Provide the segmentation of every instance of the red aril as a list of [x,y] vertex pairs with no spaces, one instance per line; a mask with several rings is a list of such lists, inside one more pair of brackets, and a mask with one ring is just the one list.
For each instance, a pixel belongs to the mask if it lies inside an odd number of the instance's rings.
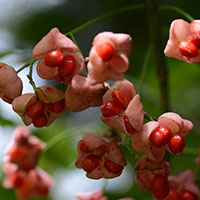
[[160,147],[167,144],[169,141],[171,137],[171,130],[167,127],[163,126],[159,126],[153,130],[150,136],[150,140],[152,144],[152,146],[156,147]]
[[195,194],[187,190],[183,190],[180,196],[180,200],[198,200],[198,199]]
[[46,65],[53,68],[56,67],[60,66],[63,62],[64,60],[64,56],[61,52],[57,50],[52,50],[54,51],[50,51],[45,57],[45,65]]
[[84,140],[80,140],[79,143],[79,147],[82,152],[86,153],[90,153],[91,152],[88,147],[87,147],[83,141]]
[[178,134],[174,135],[173,135],[170,140],[168,146],[170,150],[173,154],[177,154],[181,152],[184,148],[185,146],[185,142],[184,137]]
[[44,127],[47,123],[48,120],[47,119],[46,115],[44,114],[40,116],[32,119],[32,122],[35,127],[40,128]]
[[26,113],[28,116],[28,117],[32,118],[32,119],[40,116],[43,115],[44,111],[45,108],[43,103],[39,101],[38,101],[34,103],[29,106]]
[[111,96],[112,94],[112,97],[113,101],[120,105],[125,109],[126,105],[125,99],[125,95],[123,94],[124,93],[119,90],[113,90]]
[[103,43],[97,47],[97,52],[98,54],[104,62],[106,62],[110,60],[113,56],[115,52],[115,50],[113,46],[111,44],[107,43]]
[[123,118],[125,127],[128,133],[133,134],[135,134],[137,132],[132,126],[129,120],[127,115],[126,114]]
[[153,178],[153,179],[151,183],[151,191],[154,197],[158,200],[162,200],[168,195],[169,191],[169,185],[166,177],[160,174],[159,174],[157,175]]
[[109,100],[111,101],[108,101],[102,105],[100,109],[102,113],[103,116],[105,117],[109,117],[120,114],[122,111],[122,107],[118,104],[113,101],[113,100]]
[[200,32],[195,32],[193,33],[188,37],[186,41],[190,41],[192,43],[199,49],[200,47]]
[[51,112],[58,113],[64,110],[65,108],[65,100],[64,99],[62,100],[48,105],[48,108]]
[[180,195],[176,190],[172,189],[171,188],[166,198],[164,199],[167,200],[180,200]]
[[187,41],[183,41],[185,42],[182,42],[178,45],[179,51],[181,55],[186,57],[188,58],[192,58],[198,56],[199,54],[197,47],[192,43]]
[[108,160],[107,159],[104,163],[104,165],[108,171],[112,173],[117,174],[121,173],[123,169],[123,167]]
[[70,55],[67,55],[66,57],[65,55],[64,62],[63,61],[62,65],[59,66],[58,71],[60,75],[60,76],[65,77],[72,75],[75,71],[76,67],[76,61],[74,57]]
[[87,156],[83,162],[81,166],[81,168],[82,168],[88,173],[92,172],[93,170],[99,166],[100,161],[99,157],[91,154],[92,155]]

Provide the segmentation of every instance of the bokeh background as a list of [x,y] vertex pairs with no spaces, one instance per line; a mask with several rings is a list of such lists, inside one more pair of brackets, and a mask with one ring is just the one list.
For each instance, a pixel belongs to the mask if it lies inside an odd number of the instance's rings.
[[[111,11],[122,7],[140,3],[146,3],[146,1],[140,0],[127,0],[125,1],[113,0],[16,0],[0,0],[0,62],[4,62],[16,68],[17,69],[32,58],[32,50],[35,44],[54,27],[58,27],[61,32],[65,33],[90,20]],[[137,160],[131,156],[130,152],[123,150],[128,161],[128,165],[120,177],[110,180],[89,180],[83,171],[74,167],[76,156],[76,143],[81,137],[81,129],[89,129],[95,132],[104,132],[107,128],[100,120],[100,113],[99,108],[91,108],[78,113],[73,113],[68,111],[48,128],[37,129],[32,126],[29,127],[33,133],[45,141],[48,141],[63,131],[71,128],[80,129],[75,134],[65,138],[42,155],[39,165],[53,176],[56,183],[51,192],[51,195],[45,200],[72,200],[79,192],[86,192],[101,188],[109,198],[111,200],[129,196],[139,200],[148,200],[153,199],[150,193],[147,193],[141,190],[135,185],[133,168]],[[171,165],[171,174],[176,174],[188,168],[193,169],[198,181],[200,180],[200,173],[194,161],[200,145],[200,91],[200,65],[196,64],[189,64],[170,58],[165,58],[169,74],[169,84],[170,110],[178,113],[183,117],[191,120],[194,124],[194,129],[186,138],[186,147],[182,155],[178,156],[166,156]],[[75,34],[75,37],[84,56],[88,56],[94,36],[100,32],[105,31],[120,32],[129,33],[133,39],[133,47],[130,59],[130,67],[125,76],[135,84],[136,88],[139,87],[142,68],[149,41],[149,35],[146,9],[135,11],[131,11],[113,16],[86,28]],[[160,94],[153,57],[151,57],[145,78],[143,89],[140,95],[145,111],[153,116],[158,117],[162,112],[160,104]],[[0,100],[0,163],[2,163],[4,151],[11,137],[13,130],[19,125],[23,125],[20,118],[12,110],[12,106]],[[200,2],[196,0],[185,1],[181,0],[162,0],[157,1],[159,6],[168,4],[176,6],[184,10],[196,19],[200,18],[199,12]],[[175,19],[184,17],[173,11],[164,11],[159,13],[159,24],[161,28],[162,48],[163,50],[167,40],[170,23]],[[3,189],[0,185],[0,199],[7,200],[16,200],[14,191]],[[18,75],[23,79],[24,85],[23,93],[33,92],[26,76],[29,70],[25,70]],[[40,79],[34,70],[34,79],[37,85],[40,86],[47,84],[62,88],[53,82]],[[0,169],[0,177],[2,182],[4,175],[2,169]]]

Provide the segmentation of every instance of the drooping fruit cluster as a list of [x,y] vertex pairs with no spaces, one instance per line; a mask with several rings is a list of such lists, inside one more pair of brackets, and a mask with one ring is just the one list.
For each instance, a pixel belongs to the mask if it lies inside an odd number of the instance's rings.
[[28,93],[20,96],[14,99],[13,104],[12,102],[13,109],[16,113],[20,115],[25,125],[29,125],[29,124],[33,123],[34,126],[40,128],[45,126],[49,126],[53,121],[66,111],[65,101],[64,96],[64,92],[61,91],[55,88],[48,86],[43,86],[36,89],[36,93],[35,94],[31,93]]
[[105,141],[100,137],[93,135],[85,135],[82,140],[80,140],[77,146],[78,148],[78,156],[76,162],[76,167],[84,169],[87,173],[87,177],[95,179],[106,178],[111,178],[119,176],[122,172],[123,169],[126,164],[126,162],[123,154],[118,146],[114,141],[115,140],[110,141],[109,143]]
[[167,200],[198,200],[200,195],[200,191],[195,181],[195,178],[193,172],[190,170],[186,170],[177,175],[172,175],[168,177],[169,187],[170,185],[170,190],[168,196],[164,199]]
[[6,151],[6,154],[4,159],[3,168],[6,174],[6,177],[3,182],[3,186],[6,188],[14,188],[19,199],[24,199],[22,200],[29,199],[35,197],[44,197],[48,196],[50,188],[53,184],[52,178],[46,172],[42,170],[37,168],[37,164],[41,153],[46,144],[36,137],[30,135],[30,132],[26,128],[22,127],[18,127],[15,131],[13,135],[13,139]]
[[58,82],[70,83],[74,75],[77,74],[81,73],[83,70],[85,65],[83,56],[78,52],[78,48],[70,39],[60,32],[57,28],[53,28],[46,36],[41,39],[38,44],[34,47],[33,52],[33,58],[37,59],[41,60],[40,61],[37,66],[37,71],[39,76],[44,79],[51,80],[55,80]]
[[163,158],[165,153],[165,148],[169,151],[174,154],[178,154],[182,152],[182,151],[185,146],[185,142],[184,138],[193,127],[193,124],[188,120],[182,119],[178,114],[169,112],[170,113],[165,113],[159,117],[157,122],[153,121],[146,123],[143,127],[142,131],[139,132],[134,135],[133,134],[132,147],[137,151],[146,153],[151,160],[160,162]]
[[169,39],[164,51],[165,55],[169,57],[174,57],[174,58],[182,60],[189,63],[195,63],[200,61],[200,22],[199,20],[195,20],[190,23],[190,24],[187,22],[181,19],[177,19],[172,22],[170,29],[170,32]]
[[152,193],[156,199],[161,200],[165,198],[163,197],[166,197],[169,191],[169,187],[167,179],[168,175],[169,175],[170,169],[169,163],[165,162],[167,161],[156,162],[151,160],[146,156],[142,156],[144,157],[141,157],[137,163],[136,162],[135,168],[137,172],[136,175],[136,182],[139,187],[144,190]]
[[99,33],[94,39],[93,42],[93,46],[90,51],[89,56],[89,61],[87,66],[88,70],[88,77],[92,84],[101,83],[108,80],[114,81],[123,80],[124,78],[123,73],[128,70],[129,65],[129,61],[128,56],[130,55],[132,46],[132,40],[130,36],[131,35],[119,33],[116,34],[111,32],[101,32],[103,33]]
[[[21,81],[17,76],[15,70],[4,64],[0,63],[0,97],[7,102],[12,103],[13,109],[22,119],[25,125],[33,124],[36,127],[41,128],[49,125],[68,109],[75,112],[81,111],[87,108],[99,106],[102,113],[101,120],[110,127],[118,130],[132,138],[132,146],[135,151],[147,153],[137,163],[135,167],[137,171],[136,178],[136,183],[143,189],[152,193],[155,199],[160,200],[166,198],[194,199],[200,195],[197,191],[189,190],[184,185],[184,191],[174,190],[168,182],[169,168],[169,164],[163,160],[166,149],[172,153],[177,154],[181,153],[185,145],[184,138],[193,126],[191,122],[182,118],[176,113],[165,113],[159,117],[157,121],[151,121],[143,125],[144,116],[143,107],[140,101],[140,97],[133,84],[124,78],[124,72],[129,68],[129,57],[132,45],[132,40],[129,34],[117,34],[110,32],[104,32],[99,34],[94,38],[92,47],[89,54],[89,61],[87,64],[87,76],[85,77],[79,74],[84,71],[85,61],[78,48],[70,39],[60,32],[57,28],[53,28],[33,49],[33,58],[40,60],[37,66],[38,75],[42,78],[49,80],[54,80],[60,83],[68,84],[65,93],[55,88],[48,86],[34,87],[35,93],[30,93],[21,95],[22,85]],[[33,197],[46,197],[53,182],[51,177],[43,171],[36,168],[40,153],[42,149],[41,144],[35,137],[27,135],[22,130],[22,136],[16,136],[14,142],[9,149],[4,167],[7,177],[4,181],[4,187],[15,188],[18,196],[22,199],[27,199]],[[94,179],[107,178],[113,178],[119,176],[122,172],[127,163],[122,152],[114,139],[107,142],[100,137],[93,135],[86,135],[78,143],[78,156],[76,162],[76,167],[81,168],[86,172],[87,177]],[[164,52],[169,56],[172,55],[187,62],[200,62],[199,50],[200,46],[200,25],[199,21],[194,21],[190,25],[182,20],[178,20],[173,23],[170,31],[170,40]],[[184,34],[184,38],[175,31],[180,25],[190,29],[189,34]],[[19,87],[14,91],[2,75],[5,71],[8,76],[8,80]],[[104,200],[108,199],[98,192],[96,196],[88,196],[89,200],[99,199]],[[117,81],[110,88],[105,81]],[[84,198],[83,196],[78,199]]]
[[122,132],[130,136],[134,134],[138,131],[142,129],[143,122],[144,118],[143,107],[140,101],[140,96],[136,94],[136,90],[133,84],[126,80],[122,80],[124,81],[118,81],[114,84],[112,86],[105,94],[103,97],[103,102],[105,103],[101,106],[102,118],[101,116],[102,121],[112,128],[116,128]]

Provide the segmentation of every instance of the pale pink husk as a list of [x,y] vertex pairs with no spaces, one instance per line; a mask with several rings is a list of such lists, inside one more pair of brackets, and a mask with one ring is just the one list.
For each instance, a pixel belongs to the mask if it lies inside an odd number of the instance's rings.
[[188,169],[189,170],[186,170],[177,175],[171,175],[168,177],[168,181],[170,186],[170,189],[174,189],[180,193],[184,190],[185,190],[189,191],[193,193],[199,198],[200,198],[200,191],[195,181],[195,177],[192,170]]
[[116,174],[112,173],[113,172],[108,171],[104,165],[104,160],[109,160],[114,163],[123,167],[127,164],[123,154],[118,146],[113,140],[108,143],[101,138],[101,137],[93,135],[85,135],[82,140],[86,146],[91,151],[88,153],[82,152],[80,149],[79,142],[78,145],[78,155],[75,163],[76,167],[81,168],[83,162],[87,156],[92,154],[100,157],[100,162],[99,166],[95,168],[92,172],[86,174],[88,178],[96,179],[105,178],[113,178],[118,176],[122,173],[121,172]]
[[139,161],[136,163],[135,168],[137,170],[136,177],[136,184],[142,189],[146,191],[151,191],[151,184],[154,177],[158,174],[160,174],[166,177],[169,175],[170,169],[170,164],[165,161],[164,160],[160,162],[155,162],[151,160],[145,155],[146,156],[141,157]]
[[[116,34],[111,32],[103,32],[101,33],[100,33],[94,38],[92,47],[89,54],[89,62],[87,66],[88,70],[88,77],[90,81],[92,84],[101,83],[105,81],[110,80],[114,81],[121,80],[124,78],[123,73],[127,70],[129,66],[129,62],[128,57],[130,54],[132,46],[132,40],[130,36],[131,35],[119,33]],[[105,43],[105,42],[110,44],[115,49],[115,53],[114,55],[109,61],[105,62],[100,58],[96,50],[96,49],[100,44]]]
[[142,129],[144,117],[143,108],[143,106],[140,101],[140,97],[137,93],[136,95],[136,90],[132,83],[127,80],[122,80],[124,81],[118,81],[107,91],[103,97],[103,103],[105,103],[113,98],[112,97],[111,95],[113,90],[118,89],[125,95],[126,105],[127,103],[127,107],[123,112],[118,115],[107,117],[101,116],[101,120],[110,127],[115,128],[129,136],[132,136],[133,134],[128,132],[126,129],[123,118],[126,114],[129,120],[129,121],[132,126],[136,131],[140,131]]
[[[181,42],[185,41],[190,35],[191,33],[198,32],[200,31],[200,22],[199,20],[195,20],[190,23],[190,24],[187,22],[181,19],[175,19],[171,24],[170,28],[169,39],[165,48],[164,52],[166,56],[175,58],[190,63],[195,63],[200,62],[200,55],[190,59],[186,57],[181,55],[179,51],[178,46]],[[200,50],[199,49],[199,54],[200,54]]]
[[105,88],[103,84],[101,83],[93,85],[87,80],[89,79],[79,75],[75,75],[72,80],[70,84],[69,84],[65,93],[65,100],[67,108],[74,112],[78,112],[88,108],[90,107],[94,107],[99,106],[103,104],[103,99],[102,99],[105,92]]
[[151,121],[151,122],[146,123],[143,127],[143,129],[139,132],[137,132],[134,136],[133,134],[132,143],[132,148],[136,151],[146,153],[149,159],[156,162],[156,161],[158,162],[162,161],[163,158],[165,153],[165,149],[164,147],[156,148],[158,147],[153,147],[150,142],[149,137],[151,133],[155,128],[159,126],[159,124],[160,123]]
[[43,87],[36,88],[36,94],[30,93],[24,94],[16,98],[15,99],[12,104],[13,109],[22,119],[25,125],[29,125],[32,123],[32,119],[31,118],[27,116],[26,112],[29,106],[35,102],[39,100],[45,104],[45,115],[46,115],[48,120],[46,125],[44,126],[49,126],[56,119],[65,112],[67,108],[66,107],[61,111],[57,113],[55,113],[49,110],[48,108],[48,104],[50,104],[58,102],[62,100],[64,100],[64,92],[61,91],[55,88],[48,86],[41,86]]
[[26,111],[28,107],[32,104],[37,101],[37,97],[36,94],[30,93],[26,93],[28,94],[24,94],[14,99],[14,101],[12,103],[12,107],[15,112],[20,116],[25,125],[27,125],[27,126],[31,124],[32,123],[32,119],[31,118],[27,116]]
[[13,99],[21,95],[23,87],[21,79],[18,77],[16,72],[14,68],[3,63],[0,63],[0,98],[2,98],[5,102],[10,103],[12,103]]
[[117,89],[121,91],[125,96],[125,99],[127,106],[129,103],[133,98],[136,94],[136,90],[134,85],[129,81],[125,79],[124,80],[115,82],[105,94],[103,97],[103,101],[104,103],[110,100],[112,100],[112,91]]
[[[82,72],[85,66],[84,58],[83,57],[78,50],[78,47],[67,37],[58,30],[58,28],[52,28],[49,33],[40,40],[38,44],[34,47],[33,52],[33,58],[41,60],[40,61],[37,67],[37,71],[39,76],[44,79],[50,80],[54,80],[58,82],[60,82],[69,83],[75,74],[78,74]],[[53,68],[46,66],[44,61],[46,54],[53,50],[57,50],[61,51],[64,55],[70,55],[74,57],[76,62],[76,68],[74,73],[70,76],[64,78],[64,80],[61,78],[58,72],[58,67]]]
[[179,134],[183,136],[183,137],[185,136],[192,130],[193,126],[192,122],[188,120],[186,120],[180,117],[181,116],[177,114],[172,112],[169,112],[165,113],[158,118],[158,121],[160,125],[165,126],[169,128],[170,128],[171,132],[172,135],[177,134]]

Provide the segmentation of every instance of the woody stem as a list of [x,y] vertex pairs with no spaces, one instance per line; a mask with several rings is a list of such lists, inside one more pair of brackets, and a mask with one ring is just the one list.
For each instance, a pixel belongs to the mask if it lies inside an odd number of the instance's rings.
[[35,62],[36,60],[37,59],[32,59],[30,60],[26,63],[19,69],[16,71],[18,73],[22,71],[23,69],[27,68],[30,64]]
[[29,74],[27,76],[31,85],[32,85],[34,91],[36,91],[36,86],[34,80],[33,82],[32,74],[33,66],[36,60],[34,59],[32,59],[30,63],[30,65]]
[[147,12],[149,28],[150,40],[152,44],[153,42],[153,52],[155,63],[156,73],[158,84],[159,84],[160,92],[161,97],[160,98],[161,108],[163,112],[169,110],[169,97],[168,78],[168,72],[164,57],[161,40],[161,33],[159,25],[158,14],[157,0],[147,0],[147,3],[148,7]]

